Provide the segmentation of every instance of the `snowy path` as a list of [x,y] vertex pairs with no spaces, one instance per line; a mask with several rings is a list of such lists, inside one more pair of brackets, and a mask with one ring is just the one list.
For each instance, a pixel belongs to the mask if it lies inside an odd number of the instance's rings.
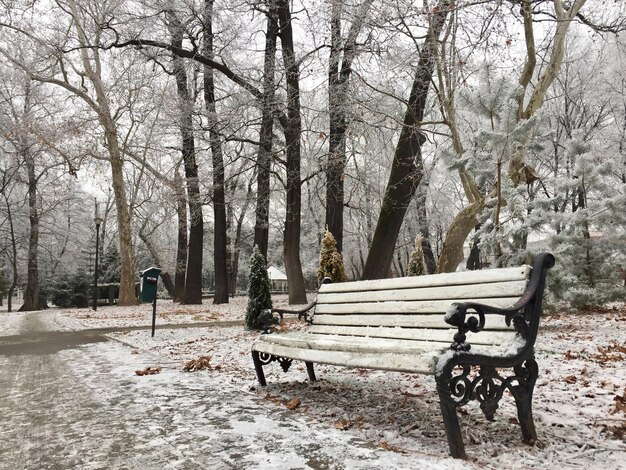
[[252,468],[408,468],[418,466],[423,469],[474,468],[470,463],[434,458],[424,461],[373,447],[349,434],[315,423],[303,416],[280,412],[244,389],[249,386],[232,377],[217,380],[207,373],[181,374],[176,367],[166,368],[158,375],[139,377],[133,371],[157,364],[158,360],[145,353],[131,354],[131,348],[116,342],[103,342],[104,338],[96,334],[42,332],[65,329],[55,322],[55,311],[0,316],[0,331],[7,331],[3,322],[13,324],[12,334],[20,333],[20,337],[0,337],[0,468],[12,469],[119,468],[131,469]]

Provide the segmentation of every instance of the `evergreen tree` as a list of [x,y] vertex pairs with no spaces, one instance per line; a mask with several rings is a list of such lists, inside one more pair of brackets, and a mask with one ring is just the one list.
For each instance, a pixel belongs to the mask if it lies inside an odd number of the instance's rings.
[[107,247],[102,256],[102,258],[99,262],[99,270],[98,279],[99,283],[120,283],[121,261],[119,251],[115,242],[111,242]]
[[337,244],[335,239],[331,232],[326,230],[321,244],[321,248],[317,273],[318,282],[322,282],[325,277],[329,277],[333,283],[336,282],[345,282],[347,279],[345,272],[342,255],[337,249]]
[[248,302],[245,321],[248,329],[262,329],[263,326],[260,318],[263,310],[272,309],[272,303],[270,291],[270,283],[265,260],[257,245],[255,245],[250,260],[250,268],[248,282]]
[[416,236],[415,247],[413,251],[410,256],[407,276],[419,276],[427,274],[422,247],[422,235],[421,233]]
[[54,280],[47,291],[48,297],[51,302],[59,307],[87,307],[90,301],[92,292],[91,281],[92,278],[85,271],[79,271],[74,273],[64,273]]
[[[625,184],[617,190],[607,183],[615,172],[615,164],[594,153],[590,145],[581,133],[575,133],[567,144],[568,157],[575,165],[571,175],[556,179],[559,202],[570,202],[573,211],[554,214],[546,203],[544,214],[537,209],[533,215],[538,218],[542,215],[550,216],[552,224],[559,228],[558,233],[550,238],[550,244],[559,264],[559,269],[552,273],[548,286],[554,300],[561,301],[574,308],[593,308],[612,301],[620,301],[626,297],[626,289],[619,270],[620,266],[626,266],[626,245],[624,241],[624,229],[626,225],[626,216],[623,209]],[[566,198],[566,194],[575,195],[573,204]]]

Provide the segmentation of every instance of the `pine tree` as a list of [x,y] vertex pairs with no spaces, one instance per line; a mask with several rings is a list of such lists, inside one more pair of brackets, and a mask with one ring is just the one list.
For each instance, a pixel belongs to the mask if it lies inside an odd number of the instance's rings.
[[263,310],[272,309],[272,303],[270,291],[270,283],[265,260],[257,245],[255,245],[250,260],[250,268],[248,282],[248,302],[245,321],[248,329],[262,329],[262,325],[260,319]]
[[337,244],[335,239],[331,232],[326,230],[322,241],[318,268],[317,273],[318,282],[322,282],[325,277],[329,277],[333,283],[336,282],[345,282],[347,279],[345,272],[342,255],[337,249]]
[[422,237],[421,233],[416,236],[415,243],[415,247],[413,251],[410,256],[407,276],[419,276],[427,274],[425,265],[424,256],[422,249]]
[[99,263],[99,271],[98,275],[99,283],[120,283],[121,261],[119,251],[115,242],[111,242],[107,247]]

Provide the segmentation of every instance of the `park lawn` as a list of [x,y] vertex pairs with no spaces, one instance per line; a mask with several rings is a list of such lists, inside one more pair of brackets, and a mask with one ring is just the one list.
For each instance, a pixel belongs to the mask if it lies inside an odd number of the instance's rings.
[[[265,367],[268,385],[264,388],[257,385],[250,353],[251,344],[258,333],[243,329],[246,297],[235,297],[228,305],[212,305],[209,300],[200,306],[177,305],[167,301],[159,302],[157,324],[218,322],[210,326],[159,329],[151,339],[149,330],[119,331],[108,336],[152,357],[146,366],[171,369],[181,374],[193,373],[197,381],[239,382],[243,393],[255,395],[279,412],[302,414],[331,428],[355,435],[391,453],[399,454],[419,462],[431,459],[435,462],[447,456],[447,446],[433,377],[427,376],[316,365],[317,383],[308,383],[304,363],[295,362],[286,375],[276,363]],[[533,402],[538,441],[533,447],[522,443],[512,396],[503,399],[494,423],[487,422],[475,403],[466,406],[460,414],[462,431],[467,448],[469,468],[582,468],[615,469],[626,468],[626,305],[616,305],[606,309],[592,312],[557,313],[545,316],[536,345],[536,355],[540,370]],[[88,309],[68,309],[60,312],[63,320],[77,327],[99,327],[149,325],[152,313],[151,304],[135,307],[101,307],[95,312]],[[184,365],[202,357],[205,369],[195,372],[183,372]],[[300,323],[288,320],[279,328],[289,329],[306,327]],[[287,297],[275,295],[274,306],[284,305]]]

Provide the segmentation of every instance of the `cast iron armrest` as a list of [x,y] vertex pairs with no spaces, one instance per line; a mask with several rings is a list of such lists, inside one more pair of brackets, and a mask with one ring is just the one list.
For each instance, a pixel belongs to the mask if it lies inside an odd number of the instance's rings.
[[[518,301],[514,306],[506,308],[500,308],[483,304],[471,302],[453,303],[445,315],[444,320],[450,325],[455,327],[459,330],[454,336],[454,342],[450,347],[455,350],[468,351],[471,346],[466,341],[466,333],[469,332],[477,333],[483,330],[485,326],[485,314],[493,314],[504,315],[507,326],[510,326],[511,320],[524,307]],[[467,318],[469,308],[474,311],[469,313],[469,318]]]
[[296,310],[276,308],[272,308],[272,312],[278,313],[280,317],[280,321],[282,322],[284,314],[297,314],[299,320],[302,319],[308,323],[311,323],[312,319],[310,315],[307,312],[313,308],[316,304],[316,301],[313,301],[306,306],[301,309]]
[[[555,265],[555,257],[549,253],[542,253],[536,256],[531,276],[526,290],[519,300],[512,307],[501,308],[473,302],[461,302],[452,304],[444,317],[446,323],[458,328],[458,332],[454,335],[454,342],[451,346],[452,350],[467,351],[472,347],[466,342],[466,332],[472,332],[477,333],[485,328],[485,314],[495,314],[505,316],[505,323],[509,326],[523,315],[522,311],[537,298],[542,299],[547,271]],[[537,316],[540,312],[540,302],[535,302]],[[474,310],[469,315],[478,315],[466,318],[468,309]]]

